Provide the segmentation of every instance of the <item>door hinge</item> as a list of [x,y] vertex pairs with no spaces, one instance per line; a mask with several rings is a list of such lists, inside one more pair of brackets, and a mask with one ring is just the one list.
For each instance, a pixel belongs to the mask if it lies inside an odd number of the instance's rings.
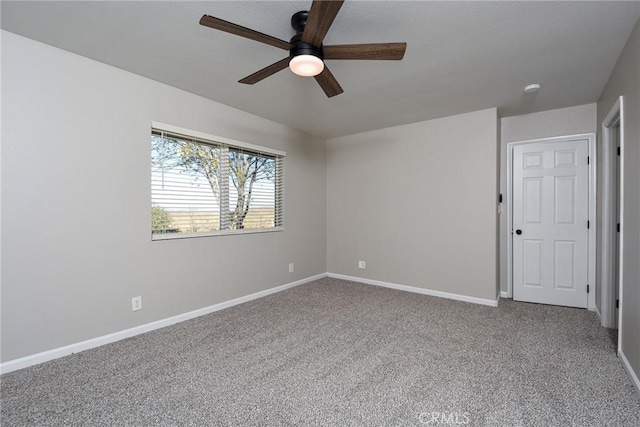
[[616,309],[620,308],[619,307],[619,299],[616,299]]
[[590,289],[589,284],[587,284],[587,293],[589,293]]
[[587,164],[590,164],[590,156],[588,156],[587,159]]
[[588,219],[587,224],[587,228],[590,229],[590,222]]
[[621,154],[621,148],[619,145],[617,148],[617,155],[620,156]]
[[617,232],[620,232],[620,223],[617,223]]

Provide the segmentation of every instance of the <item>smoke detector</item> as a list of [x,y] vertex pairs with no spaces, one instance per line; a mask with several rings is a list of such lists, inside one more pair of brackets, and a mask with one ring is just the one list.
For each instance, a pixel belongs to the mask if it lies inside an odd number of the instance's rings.
[[540,84],[530,84],[524,87],[524,92],[527,93],[534,93],[540,90],[541,86]]

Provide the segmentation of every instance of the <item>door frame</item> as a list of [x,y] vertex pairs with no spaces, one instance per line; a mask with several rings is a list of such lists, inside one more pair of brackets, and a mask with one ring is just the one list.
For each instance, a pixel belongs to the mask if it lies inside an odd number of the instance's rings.
[[[624,114],[623,97],[619,96],[602,123],[602,151],[603,155],[602,164],[602,177],[603,181],[602,192],[602,231],[601,272],[601,304],[600,311],[601,325],[608,328],[615,328],[616,323],[615,294],[615,287],[613,280],[615,271],[613,265],[615,250],[614,246],[617,218],[615,218],[616,199],[615,192],[616,170],[615,165],[617,154],[615,153],[611,133],[614,126],[619,122],[619,138],[618,142],[621,150],[620,161],[620,189],[620,220],[621,228],[618,238],[619,251],[618,268],[619,306],[618,315],[621,319],[622,311],[623,283],[623,233],[624,229],[623,222],[623,207],[624,199],[623,195],[624,183]],[[618,321],[618,337],[620,340],[622,324]],[[617,346],[620,348],[620,341]]]
[[570,135],[517,141],[507,143],[507,187],[506,202],[507,218],[506,225],[507,247],[507,275],[508,297],[513,299],[513,151],[515,146],[536,143],[551,143],[566,142],[578,139],[586,139],[588,143],[589,162],[588,171],[588,218],[590,225],[588,232],[588,258],[587,262],[588,270],[587,274],[589,289],[587,304],[589,310],[594,311],[596,307],[595,301],[596,287],[596,226],[597,222],[596,201],[597,192],[596,171],[596,140],[594,132]]

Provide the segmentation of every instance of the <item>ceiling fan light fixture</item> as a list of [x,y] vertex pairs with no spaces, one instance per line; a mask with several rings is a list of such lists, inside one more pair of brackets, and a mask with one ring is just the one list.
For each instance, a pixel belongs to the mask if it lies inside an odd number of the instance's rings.
[[303,54],[292,57],[289,63],[289,67],[292,72],[300,76],[309,77],[315,76],[321,73],[324,69],[324,63],[322,59],[316,56],[308,54]]

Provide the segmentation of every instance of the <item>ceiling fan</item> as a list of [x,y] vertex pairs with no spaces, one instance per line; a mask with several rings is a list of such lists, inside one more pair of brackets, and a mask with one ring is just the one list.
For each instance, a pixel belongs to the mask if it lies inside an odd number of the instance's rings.
[[343,90],[323,60],[402,60],[406,49],[406,43],[384,43],[339,45],[323,46],[323,40],[345,0],[314,0],[309,11],[301,11],[294,14],[291,19],[291,24],[296,33],[288,42],[236,24],[217,18],[205,14],[200,20],[201,25],[250,39],[289,51],[289,56],[254,73],[240,80],[243,84],[254,84],[288,67],[295,73],[302,76],[313,76],[329,98],[344,92]]

